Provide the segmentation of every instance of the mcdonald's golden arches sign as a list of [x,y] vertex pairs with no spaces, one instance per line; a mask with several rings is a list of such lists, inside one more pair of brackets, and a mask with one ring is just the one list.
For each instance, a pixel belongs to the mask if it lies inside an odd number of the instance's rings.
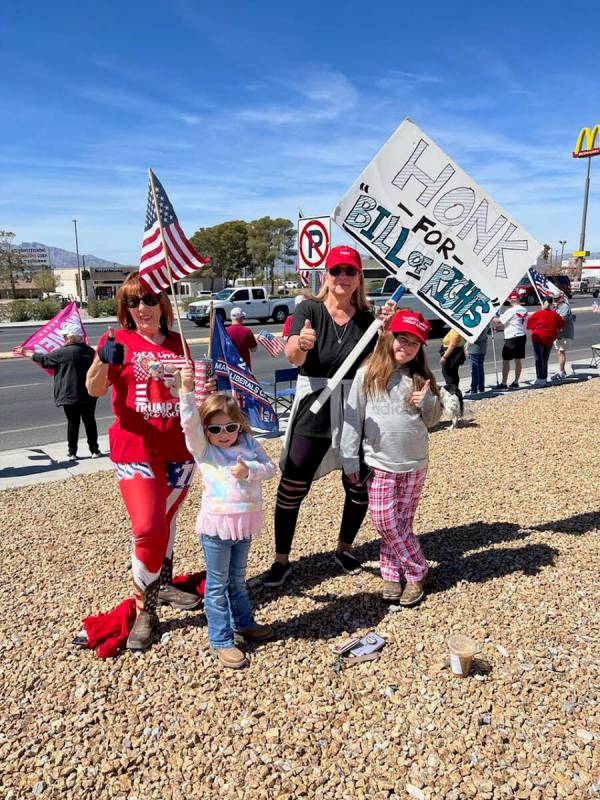
[[590,156],[600,155],[600,125],[596,124],[592,129],[585,127],[580,130],[573,155],[574,158],[592,157]]

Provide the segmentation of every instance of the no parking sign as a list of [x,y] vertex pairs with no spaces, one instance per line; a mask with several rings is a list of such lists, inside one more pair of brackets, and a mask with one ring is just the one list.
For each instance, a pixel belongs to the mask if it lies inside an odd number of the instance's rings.
[[328,216],[315,218],[301,218],[298,222],[298,270],[324,269],[327,256],[331,246],[331,218]]

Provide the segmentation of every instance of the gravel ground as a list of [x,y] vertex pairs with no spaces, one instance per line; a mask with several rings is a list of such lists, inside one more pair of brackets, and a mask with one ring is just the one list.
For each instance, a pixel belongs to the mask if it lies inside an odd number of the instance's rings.
[[[204,615],[163,611],[160,643],[145,654],[104,661],[68,646],[85,614],[111,608],[128,593],[128,526],[113,476],[102,474],[1,493],[3,529],[0,638],[0,798],[202,798],[348,798],[441,798],[584,798],[600,796],[600,629],[598,577],[598,478],[597,411],[600,406],[600,381],[526,392],[476,405],[480,410],[467,427],[432,434],[430,475],[415,524],[434,568],[431,592],[420,608],[394,612],[380,599],[376,535],[366,522],[356,544],[366,566],[361,576],[339,576],[331,558],[341,506],[339,478],[331,475],[316,485],[300,516],[293,582],[272,594],[255,585],[252,589],[258,620],[275,624],[279,641],[251,649],[251,668],[238,673],[221,671],[208,653]],[[374,628],[388,639],[380,660],[334,672],[331,644]],[[481,642],[480,662],[467,680],[453,677],[446,665],[446,639],[461,631]],[[180,571],[197,569],[200,555],[192,528],[200,492],[196,484],[181,514],[175,562]],[[275,481],[266,490],[267,529],[251,550],[249,578],[254,579],[270,565]],[[279,441],[266,444],[276,456]]]

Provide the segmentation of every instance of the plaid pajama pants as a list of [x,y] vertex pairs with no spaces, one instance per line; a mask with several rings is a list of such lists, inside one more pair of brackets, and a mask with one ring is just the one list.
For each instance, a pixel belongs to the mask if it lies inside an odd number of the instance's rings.
[[382,539],[380,550],[380,571],[384,580],[398,582],[404,577],[411,583],[421,581],[428,572],[429,566],[423,554],[418,540],[413,531],[413,521],[423,488],[427,471],[426,467],[420,470],[404,473],[388,473],[374,468],[368,482],[369,506],[372,522]]

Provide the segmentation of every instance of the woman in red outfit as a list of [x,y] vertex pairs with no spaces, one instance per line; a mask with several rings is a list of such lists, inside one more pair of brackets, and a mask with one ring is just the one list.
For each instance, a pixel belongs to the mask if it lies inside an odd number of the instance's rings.
[[547,385],[548,362],[550,353],[554,342],[557,338],[559,331],[565,327],[565,319],[552,309],[552,299],[544,301],[542,309],[529,316],[526,327],[531,331],[531,337],[535,356],[536,380],[534,385],[543,386]]
[[172,565],[176,515],[187,494],[194,470],[194,462],[186,447],[179,419],[179,399],[171,390],[174,386],[174,375],[185,363],[183,344],[180,335],[170,330],[174,315],[169,300],[165,293],[151,294],[135,275],[130,275],[117,293],[118,316],[121,327],[115,334],[111,329],[99,342],[96,357],[87,375],[87,389],[91,396],[102,396],[112,385],[112,402],[115,421],[109,430],[110,452],[122,497],[131,520],[132,534],[132,570],[138,615],[127,642],[129,649],[147,649],[154,640],[158,624],[156,612],[157,604],[167,604],[182,610],[190,610],[202,603],[198,597],[175,588],[172,584]]

